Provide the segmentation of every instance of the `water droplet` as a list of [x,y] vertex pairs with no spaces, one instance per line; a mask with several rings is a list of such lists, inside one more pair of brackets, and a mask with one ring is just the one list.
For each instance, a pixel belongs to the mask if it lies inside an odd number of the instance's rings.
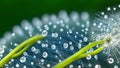
[[113,58],[109,58],[108,61],[109,64],[111,64],[115,61],[114,60]]
[[118,65],[115,65],[114,68],[119,68]]
[[81,68],[81,65],[78,65],[78,68]]
[[89,54],[90,55],[87,55],[86,59],[89,60],[93,57]]
[[74,46],[70,46],[70,50],[74,50]]
[[3,54],[4,52],[4,48],[1,47],[0,50],[0,54]]
[[72,30],[70,28],[68,32],[71,33],[72,33]]
[[43,33],[42,31],[43,36],[47,36],[48,33],[47,30],[43,30]]
[[42,58],[47,58],[48,57],[48,53],[47,52],[43,52],[42,56],[44,57]]
[[52,45],[51,46],[52,49],[56,49],[56,45],[54,44]]
[[48,64],[47,63],[47,67],[50,67],[52,65]]
[[86,37],[84,37],[84,42],[87,42],[88,40],[88,38]]
[[95,68],[101,68],[101,65],[97,65],[99,64],[95,65]]
[[31,49],[32,52],[35,52],[36,50],[35,46],[34,48],[33,46]]
[[73,68],[73,65],[69,65],[69,68]]
[[52,33],[52,37],[58,37],[58,33]]
[[15,33],[12,33],[12,36],[15,36]]
[[20,62],[22,63],[26,62],[26,56],[25,58],[24,56],[20,58]]
[[34,65],[34,62],[31,62],[31,65]]
[[90,63],[87,65],[90,67],[93,65]]
[[16,67],[19,67],[19,64],[16,64]]
[[68,43],[64,43],[63,46],[65,49],[68,48]]

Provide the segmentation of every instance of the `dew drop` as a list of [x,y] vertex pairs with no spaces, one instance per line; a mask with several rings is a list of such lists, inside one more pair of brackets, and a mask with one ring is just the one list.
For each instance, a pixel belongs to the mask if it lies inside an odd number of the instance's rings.
[[52,65],[48,64],[47,63],[47,67],[50,67]]
[[86,37],[84,37],[84,42],[87,42],[88,40],[88,38]]
[[42,56],[44,57],[42,58],[47,58],[48,57],[48,53],[47,52],[43,52]]
[[95,65],[95,68],[101,68],[101,65],[97,65],[99,64]]
[[58,33],[52,33],[52,37],[58,37]]
[[56,49],[56,45],[54,44],[52,45],[51,46],[52,49]]
[[19,64],[16,64],[16,67],[19,67]]
[[114,68],[119,68],[118,65],[115,65]]
[[70,46],[70,50],[74,50],[74,46]]
[[65,49],[68,48],[68,43],[64,43],[63,46]]
[[93,57],[89,54],[90,55],[87,55],[86,59],[89,60]]
[[48,33],[47,30],[43,30],[42,32],[43,36],[47,36]]
[[78,68],[81,68],[81,65],[78,65]]
[[33,46],[31,49],[32,52],[35,52],[36,50],[35,46],[34,48]]
[[115,61],[114,60],[113,58],[109,58],[108,61],[109,64],[111,64]]
[[4,48],[0,48],[0,54],[3,54],[4,52]]
[[26,62],[26,56],[25,58],[24,56],[20,58],[20,62],[22,63]]

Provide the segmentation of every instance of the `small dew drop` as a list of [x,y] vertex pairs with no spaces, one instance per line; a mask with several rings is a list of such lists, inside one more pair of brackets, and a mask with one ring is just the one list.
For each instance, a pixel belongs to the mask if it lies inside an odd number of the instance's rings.
[[78,68],[81,68],[81,65],[78,65]]
[[47,63],[47,67],[50,67],[52,65],[48,64]]
[[90,55],[87,55],[86,59],[89,60],[93,57],[89,54]]
[[48,33],[47,30],[43,30],[42,32],[43,36],[47,36]]
[[115,65],[114,68],[119,68],[118,65]]
[[31,65],[34,65],[34,62],[31,62]]
[[4,52],[4,48],[0,48],[0,54],[3,54]]
[[58,37],[58,33],[52,33],[52,37]]
[[16,64],[16,67],[19,67],[19,64]]
[[95,68],[101,68],[101,65],[97,65],[99,64],[95,65]]
[[52,45],[51,46],[52,49],[56,49],[56,45],[54,44]]
[[24,56],[20,58],[20,62],[22,63],[26,62],[26,56],[25,58]]
[[78,43],[78,48],[81,49],[81,43]]
[[65,49],[68,48],[68,43],[64,43],[63,46]]
[[43,52],[42,56],[44,57],[42,58],[47,58],[48,57],[48,53],[47,52]]
[[74,50],[74,46],[70,46],[70,50]]
[[33,46],[31,49],[32,52],[35,52],[36,50],[35,46],[34,48]]
[[15,36],[15,33],[12,33],[12,36]]
[[88,40],[88,38],[86,37],[84,37],[84,42],[87,42]]
[[115,61],[114,60],[113,58],[109,58],[108,61],[109,64],[111,64]]

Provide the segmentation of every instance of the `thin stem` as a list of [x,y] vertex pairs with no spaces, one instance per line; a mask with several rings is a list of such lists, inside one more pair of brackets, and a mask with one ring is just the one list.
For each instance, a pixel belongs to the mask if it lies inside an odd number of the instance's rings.
[[[41,40],[45,38],[46,37],[42,35],[39,35],[35,36],[25,41],[19,45],[11,52],[0,61],[0,68],[2,67],[12,59],[17,57],[21,55],[22,55],[22,53],[26,51],[31,45],[39,40]],[[21,50],[21,51],[20,52],[20,50]]]
[[75,61],[81,58],[83,58],[87,56],[89,54],[93,55],[97,54],[103,50],[104,48],[104,46],[102,46],[95,50],[95,51],[83,54],[83,53],[87,51],[91,48],[97,46],[99,44],[104,44],[105,42],[105,40],[98,40],[100,41],[96,41],[89,44],[80,50],[76,53],[66,59],[54,66],[54,68],[63,68]]

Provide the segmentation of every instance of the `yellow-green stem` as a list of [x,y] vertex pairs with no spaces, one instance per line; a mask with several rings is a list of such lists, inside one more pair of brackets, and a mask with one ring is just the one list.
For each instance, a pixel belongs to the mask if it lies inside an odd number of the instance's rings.
[[[95,41],[95,42],[93,42],[84,47],[86,46],[80,50],[76,53],[54,66],[54,68],[63,68],[70,64],[73,62],[77,60],[83,58],[90,54],[90,55],[94,55],[97,54],[100,52],[104,49],[104,45],[103,44],[105,43],[105,40],[99,40],[99,41]],[[95,51],[92,52],[89,52],[89,53],[85,53],[86,51],[88,51],[90,48],[95,47],[95,46],[100,44],[101,45],[102,44],[102,46],[97,49]],[[85,54],[84,53],[85,53]]]
[[42,35],[39,35],[35,36],[25,41],[19,45],[13,50],[11,51],[13,52],[11,52],[0,61],[0,68],[1,68],[6,64],[12,59],[18,57],[23,54],[26,50],[32,46],[32,44],[33,44],[39,40],[41,40],[45,38],[46,37]]

